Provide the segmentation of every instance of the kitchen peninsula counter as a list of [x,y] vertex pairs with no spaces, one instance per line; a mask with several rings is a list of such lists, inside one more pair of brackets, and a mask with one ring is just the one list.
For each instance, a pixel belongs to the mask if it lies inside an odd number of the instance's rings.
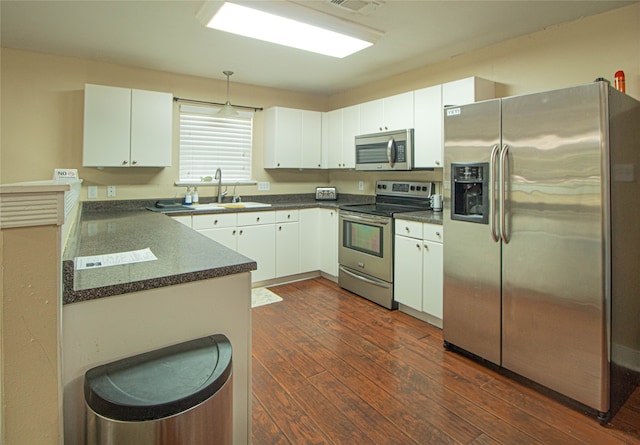
[[[70,235],[63,255],[62,360],[62,382],[64,393],[64,415],[65,445],[81,445],[85,443],[84,428],[86,413],[83,390],[84,375],[90,368],[120,359],[214,334],[224,334],[231,342],[233,349],[233,445],[245,445],[250,442],[251,402],[251,271],[256,269],[256,262],[231,250],[162,214],[148,211],[143,207],[131,208],[130,203],[98,209],[84,203]],[[157,260],[81,270],[74,270],[74,258],[140,250],[150,248]]]
[[[218,277],[255,270],[257,265],[254,261],[219,244],[163,215],[141,209],[135,210],[106,210],[94,211],[83,209],[74,231],[70,236],[63,257],[63,303],[68,304],[110,296]],[[81,270],[74,270],[74,258],[140,250],[148,247],[158,260]]]

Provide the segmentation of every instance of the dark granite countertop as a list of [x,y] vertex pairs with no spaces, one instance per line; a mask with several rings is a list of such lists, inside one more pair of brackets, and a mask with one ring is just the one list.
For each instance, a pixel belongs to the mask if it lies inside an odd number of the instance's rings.
[[442,225],[442,212],[435,212],[430,210],[428,211],[408,212],[395,214],[395,219],[402,219],[420,222],[434,224]]
[[[254,261],[232,250],[161,214],[147,211],[142,206],[135,210],[115,209],[108,211],[93,211],[83,208],[75,227],[75,232],[71,233],[63,257],[63,303],[67,304],[115,295],[195,281],[255,270],[257,266]],[[84,270],[74,270],[74,258],[80,256],[90,256],[138,250],[149,248],[158,260]]]
[[[81,213],[63,254],[63,303],[67,304],[122,294],[255,270],[257,266],[255,262],[175,221],[165,215],[175,216],[214,213],[230,213],[312,208],[316,207],[336,209],[345,204],[371,203],[375,200],[375,196],[342,194],[337,201],[317,201],[314,194],[293,194],[289,195],[264,195],[243,197],[243,202],[259,202],[272,204],[268,207],[215,210],[193,210],[181,207],[175,208],[157,208],[157,200],[96,201],[83,202]],[[149,248],[159,260],[85,270],[74,270],[74,258],[138,250]],[[430,212],[412,212],[403,214],[409,219],[440,224],[442,219]],[[210,198],[201,203],[212,202]]]
[[[151,211],[167,214],[174,216],[207,214],[214,213],[231,213],[264,211],[275,210],[298,209],[319,207],[324,208],[337,208],[342,205],[349,204],[369,203],[374,202],[375,196],[342,194],[338,196],[338,200],[332,201],[316,200],[314,194],[292,194],[288,195],[269,195],[243,196],[243,202],[260,202],[272,205],[267,207],[232,208],[224,209],[207,210],[189,209],[184,207],[168,208],[169,207],[159,208],[155,204],[159,201],[143,201],[131,202],[133,204]],[[109,201],[104,201],[99,204],[104,210],[108,209]],[[205,204],[214,202],[209,198],[199,204]],[[224,201],[225,205],[231,203],[231,199],[227,198]]]

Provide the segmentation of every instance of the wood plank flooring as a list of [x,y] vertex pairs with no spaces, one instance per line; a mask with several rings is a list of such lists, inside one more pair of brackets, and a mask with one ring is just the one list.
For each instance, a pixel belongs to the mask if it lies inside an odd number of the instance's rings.
[[359,444],[465,444],[482,445],[505,444],[640,444],[640,387],[607,427],[600,426],[594,418],[587,416],[456,353],[443,350],[441,330],[398,311],[389,311],[341,289],[329,280],[318,278],[271,287],[272,291],[281,296],[284,301],[253,309],[253,411],[252,434],[253,445]]

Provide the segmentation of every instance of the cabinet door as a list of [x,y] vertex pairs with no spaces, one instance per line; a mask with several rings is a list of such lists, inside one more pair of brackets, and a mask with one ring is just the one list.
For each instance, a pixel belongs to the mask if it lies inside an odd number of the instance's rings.
[[257,270],[252,272],[252,280],[253,282],[271,279],[275,277],[275,226],[271,224],[263,225],[238,227],[237,244],[237,251],[257,262]]
[[264,164],[265,168],[299,168],[301,164],[301,153],[300,149],[303,123],[302,110],[279,107],[273,107],[265,111],[265,145]]
[[359,104],[360,120],[360,129],[362,134],[376,133],[384,130],[384,99],[379,99]]
[[415,118],[414,135],[414,164],[416,168],[426,168],[443,167],[443,121],[442,88],[441,84],[431,87],[422,89],[414,92],[414,98],[415,102],[414,107]]
[[384,99],[384,114],[383,131],[399,130],[403,129],[414,128],[414,94],[413,91],[404,93],[388,97]]
[[159,92],[139,90],[133,89],[131,93],[131,145],[130,166],[161,167],[172,166],[172,121],[173,99],[172,94]]
[[362,134],[360,127],[360,108],[356,105],[348,107],[342,109],[342,167],[340,168],[355,169],[355,136]]
[[328,112],[326,121],[328,128],[326,133],[327,135],[326,147],[327,157],[326,167],[331,169],[342,168],[343,135],[343,109],[339,109]]
[[237,227],[225,227],[218,229],[206,229],[198,230],[198,232],[207,237],[219,243],[232,250],[237,251]]
[[488,99],[495,98],[495,83],[488,80],[476,77],[471,77],[451,82],[446,83],[442,85],[443,102],[443,106],[462,105]]
[[300,272],[299,232],[299,222],[291,222],[289,223],[280,223],[276,224],[276,230],[275,234],[276,238],[276,277],[281,277],[296,274]]
[[423,297],[422,289],[423,285],[422,269],[423,251],[421,240],[402,236],[395,236],[394,295],[395,300],[418,311],[423,311],[422,303]]
[[332,276],[337,277],[338,273],[338,248],[339,244],[338,233],[338,211],[331,209],[320,209],[320,229],[318,236],[320,239],[320,270]]
[[302,155],[300,166],[302,168],[320,168],[322,160],[321,156],[322,152],[322,148],[321,144],[322,138],[322,113],[314,111],[302,110],[302,129],[300,150]]
[[86,84],[85,88],[83,150],[83,166],[98,167],[128,166],[130,161],[130,133],[131,111],[131,89]]
[[322,241],[320,235],[320,208],[313,208],[311,209],[301,209],[299,212],[299,255],[300,271],[302,273],[320,270],[320,247]]
[[443,317],[443,244],[428,241],[424,241],[423,258],[423,292],[422,311],[440,319]]

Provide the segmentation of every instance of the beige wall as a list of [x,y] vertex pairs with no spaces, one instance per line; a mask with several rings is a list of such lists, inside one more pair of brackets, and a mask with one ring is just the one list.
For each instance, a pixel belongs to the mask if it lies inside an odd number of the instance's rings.
[[[82,131],[83,87],[85,83],[92,83],[173,92],[174,96],[222,102],[226,96],[225,82],[71,58],[46,55],[3,48],[1,56],[2,68],[2,145],[0,179],[1,183],[49,178],[55,167],[78,168],[85,183],[84,200],[87,185],[99,185],[99,199],[105,199],[105,185],[117,185],[117,199],[152,198],[182,196],[183,190],[172,185],[177,178],[177,151],[171,168],[106,169],[82,168]],[[328,97],[231,83],[232,103],[265,107],[277,105],[325,111],[385,96],[474,75],[498,81],[497,95],[505,96],[557,88],[589,82],[598,77],[612,78],[615,70],[625,70],[628,94],[640,99],[640,3],[501,43],[356,89]],[[365,193],[371,193],[379,174],[332,171],[265,171],[262,167],[262,113],[256,113],[253,172],[255,180],[271,182],[271,193],[312,192],[316,186],[330,183],[343,193],[359,193],[357,186],[359,180],[365,181]],[[384,179],[408,178],[418,180],[441,180],[441,172],[384,173]],[[242,194],[258,194],[255,185],[238,190]],[[202,196],[213,196],[215,188],[200,190]],[[174,127],[176,142],[179,131]]]
[[62,443],[62,396],[60,386],[60,310],[61,306],[60,293],[60,227],[49,225],[43,226],[5,229],[1,230],[3,264],[2,297],[2,371],[2,443],[9,445],[31,444],[56,445]]

